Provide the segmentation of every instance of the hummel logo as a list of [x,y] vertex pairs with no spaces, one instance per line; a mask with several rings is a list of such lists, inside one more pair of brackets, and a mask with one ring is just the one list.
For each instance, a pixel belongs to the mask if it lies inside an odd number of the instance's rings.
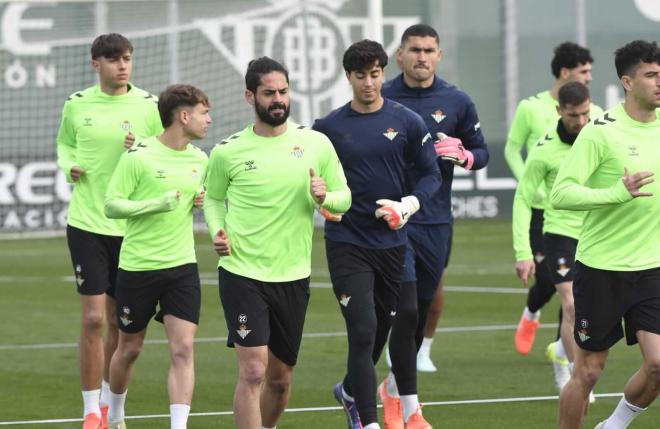
[[396,311],[395,310],[391,310],[389,314],[390,314],[390,316],[394,317],[396,315]]
[[386,132],[382,134],[386,137],[391,141],[398,135],[398,131],[397,133],[393,128],[388,128]]
[[85,118],[84,119],[85,122],[84,122],[83,126],[92,126],[91,122],[92,118],[88,117],[87,117]]
[[256,170],[255,161],[253,160],[249,160],[251,161],[246,161],[244,162],[245,166],[245,171]]
[[161,179],[166,178],[164,170],[157,170],[157,173],[156,177],[157,179]]
[[639,156],[639,152],[637,152],[637,146],[631,145],[627,148],[629,148],[629,156]]

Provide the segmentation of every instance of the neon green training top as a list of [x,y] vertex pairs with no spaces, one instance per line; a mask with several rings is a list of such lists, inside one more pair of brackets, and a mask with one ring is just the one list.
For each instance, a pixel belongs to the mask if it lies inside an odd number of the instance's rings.
[[[531,211],[533,202],[540,185],[547,196],[555,181],[559,168],[569,155],[571,144],[562,141],[555,127],[539,140],[526,160],[523,174],[516,190],[513,203],[513,216],[512,223],[514,248],[516,261],[530,260],[533,256],[530,243],[529,230],[532,215]],[[580,211],[563,210],[546,207],[544,214],[543,232],[555,234],[578,239],[584,217],[584,212]]]
[[162,127],[157,107],[157,98],[151,94],[132,85],[126,94],[114,96],[104,93],[97,85],[71,95],[64,104],[57,142],[58,165],[71,183],[70,168],[78,165],[87,171],[74,185],[72,198],[68,207],[67,223],[77,228],[94,233],[113,236],[124,236],[125,219],[108,219],[104,214],[104,198],[109,181],[120,157],[124,151],[124,140],[129,131],[135,135],[136,141],[162,133]]
[[[649,123],[641,123],[630,118],[623,106],[619,104],[583,128],[572,148],[570,155],[561,167],[550,195],[550,202],[557,208],[573,210],[587,210],[577,249],[576,259],[592,268],[617,271],[637,271],[660,267],[660,181],[656,180],[660,173],[660,111],[656,111],[657,119]],[[652,171],[655,175],[655,181],[642,187],[640,192],[651,192],[654,196],[633,198],[623,183],[624,167],[630,175],[642,171]]]
[[[524,147],[528,157],[537,142],[544,137],[547,130],[555,126],[559,117],[557,111],[558,101],[552,98],[549,89],[525,99],[520,102],[515,112],[504,150],[505,159],[516,179],[520,181],[524,168],[524,161],[521,154]],[[532,208],[545,209],[545,195],[541,188],[532,204]],[[603,111],[599,106],[591,103],[590,112],[592,118],[602,115]]]
[[263,137],[254,133],[252,125],[215,146],[210,156],[204,212],[211,237],[223,228],[231,242],[231,255],[220,258],[218,266],[235,274],[261,281],[274,282],[292,281],[310,276],[314,202],[310,192],[310,167],[326,181],[327,195],[322,207],[334,213],[344,213],[350,208],[351,196],[342,168],[332,144],[322,133],[288,122],[287,132],[275,137]]
[[[193,231],[193,204],[195,195],[202,191],[208,159],[207,155],[200,149],[190,144],[183,150],[174,150],[165,145],[156,137],[151,137],[136,144],[122,156],[108,186],[105,207],[106,216],[113,218],[128,218],[125,236],[121,245],[119,268],[129,271],[142,271],[163,269],[196,262]],[[176,198],[177,191],[181,196]]]

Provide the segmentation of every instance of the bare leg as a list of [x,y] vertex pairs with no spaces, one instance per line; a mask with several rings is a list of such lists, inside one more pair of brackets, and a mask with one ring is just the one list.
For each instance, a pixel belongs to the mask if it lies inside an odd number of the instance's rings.
[[146,333],[146,329],[136,333],[129,333],[119,332],[118,345],[116,350],[112,357],[110,364],[110,389],[112,393],[120,394],[126,391],[134,369],[134,364],[138,357],[141,351]]
[[562,314],[560,326],[561,339],[568,358],[569,362],[574,362],[576,351],[578,347],[575,341],[573,334],[575,319],[575,312],[572,288],[573,282],[564,282],[556,285],[555,286],[560,297],[561,303]]
[[168,338],[170,353],[170,366],[168,380],[168,389],[170,404],[191,404],[195,381],[194,366],[194,353],[193,344],[196,331],[197,325],[170,315],[164,315],[164,321],[165,327]]
[[109,295],[105,295],[106,309],[106,320],[107,324],[106,335],[103,348],[104,352],[103,379],[107,381],[109,380],[109,369],[112,356],[117,347],[118,341],[118,329],[116,311],[116,300]]
[[625,397],[628,402],[640,408],[646,408],[657,398],[660,393],[660,335],[644,331],[637,331],[637,337],[644,360],[641,367],[628,381],[625,387],[624,392]]
[[287,404],[291,393],[291,386],[293,371],[293,367],[286,364],[280,360],[269,351],[268,364],[266,372],[266,377],[260,400],[261,407],[262,425],[266,427],[275,427]]
[[265,378],[268,361],[268,350],[267,346],[250,347],[235,346],[239,364],[239,377],[234,396],[233,408],[236,421],[236,425],[238,429],[253,429],[261,427],[260,399],[262,386]]
[[81,305],[81,327],[78,352],[81,387],[83,391],[99,389],[101,385],[101,379],[103,374],[104,362],[103,337],[103,327],[105,318],[106,298],[105,293],[100,295],[80,295]]

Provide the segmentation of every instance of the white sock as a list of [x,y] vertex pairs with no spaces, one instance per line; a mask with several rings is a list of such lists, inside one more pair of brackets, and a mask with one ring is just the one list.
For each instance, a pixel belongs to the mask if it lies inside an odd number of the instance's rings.
[[564,347],[563,342],[561,338],[556,341],[555,354],[558,358],[563,359],[567,358],[566,352]]
[[190,405],[184,404],[170,404],[170,411],[171,429],[187,429],[187,420],[189,415],[190,409]]
[[273,428],[268,428],[264,426],[263,425],[261,429],[276,429],[276,426],[272,427]]
[[623,396],[613,413],[606,421],[602,429],[614,428],[617,429],[626,429],[632,421],[643,411],[647,408],[641,408],[629,403]]
[[109,401],[110,389],[109,384],[106,380],[102,380],[102,384],[101,388],[100,399],[99,401],[100,407],[105,407],[109,405]]
[[353,397],[347,394],[342,385],[342,394],[343,398],[349,401],[355,402],[354,401],[356,400]]
[[396,380],[394,375],[391,371],[388,375],[387,380],[387,392],[390,396],[395,397],[399,397],[398,386],[397,388]]
[[380,427],[378,423],[372,423],[365,426],[364,425],[363,429],[380,429]]
[[420,347],[419,353],[422,354],[426,355],[430,355],[430,352],[433,341],[433,338],[430,338],[424,337],[422,343]]
[[539,310],[533,313],[527,308],[529,307],[525,307],[524,311],[524,315],[526,319],[531,321],[535,321],[540,319],[541,311]]
[[101,414],[99,404],[100,389],[94,389],[96,390],[82,391],[84,411],[83,409],[83,417],[91,413],[96,413],[100,418]]
[[111,391],[110,390],[109,399],[108,421],[114,423],[123,421],[125,417],[125,413],[124,408],[127,392],[116,394]]
[[411,416],[416,413],[419,407],[418,394],[412,395],[401,395],[400,398],[402,406],[404,422],[407,422],[410,417]]

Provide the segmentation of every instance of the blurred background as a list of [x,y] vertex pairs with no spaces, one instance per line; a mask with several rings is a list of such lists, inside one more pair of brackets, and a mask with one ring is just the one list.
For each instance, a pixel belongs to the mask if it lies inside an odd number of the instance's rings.
[[[214,125],[201,146],[207,151],[222,138],[244,127],[253,117],[243,98],[245,68],[250,59],[266,54],[284,63],[290,70],[293,119],[305,125],[351,99],[341,65],[341,55],[351,43],[365,37],[382,41],[389,54],[395,53],[403,29],[419,21],[434,26],[440,33],[443,52],[438,75],[464,89],[475,102],[492,156],[488,168],[472,174],[459,169],[454,184],[454,213],[457,218],[509,218],[515,183],[503,159],[503,147],[511,117],[519,100],[551,87],[554,79],[549,68],[554,47],[565,40],[575,41],[590,48],[595,60],[591,88],[594,102],[607,109],[622,97],[613,65],[613,50],[634,39],[654,40],[660,32],[660,0],[406,0],[139,0],[51,1],[0,1],[0,226],[4,236],[27,233],[60,232],[64,226],[70,188],[55,165],[55,141],[63,103],[69,94],[96,83],[90,65],[89,46],[97,34],[117,31],[129,37],[135,46],[133,83],[157,95],[170,83],[183,82],[199,86],[210,95]],[[394,60],[386,69],[389,79],[399,72]]]

